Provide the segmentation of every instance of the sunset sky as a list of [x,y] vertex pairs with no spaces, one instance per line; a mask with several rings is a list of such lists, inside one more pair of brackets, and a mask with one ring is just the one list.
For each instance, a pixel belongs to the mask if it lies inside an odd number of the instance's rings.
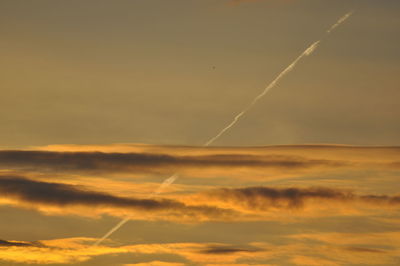
[[[315,266],[364,265],[400,265],[400,74],[400,2],[396,0],[140,0],[42,0],[38,1],[0,0],[0,93],[0,265],[165,266],[296,265]],[[245,109],[280,74],[279,82],[250,108]],[[207,147],[203,145],[216,136],[244,109],[243,115]],[[99,240],[126,217],[130,220],[103,240]],[[281,72],[302,55],[290,72]],[[179,177],[168,185],[165,180],[174,174]],[[318,41],[318,46],[308,54],[306,49]],[[337,23],[331,33],[326,32]]]

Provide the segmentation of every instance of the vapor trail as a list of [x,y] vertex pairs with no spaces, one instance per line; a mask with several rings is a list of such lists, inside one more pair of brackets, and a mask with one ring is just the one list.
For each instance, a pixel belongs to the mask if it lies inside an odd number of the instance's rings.
[[[322,40],[318,40],[311,45],[284,70],[262,91],[262,93],[255,97],[252,102],[245,107],[241,112],[234,117],[233,121],[224,128],[215,136],[208,141],[204,146],[208,146],[210,145],[227,131],[238,122],[241,117],[247,112],[271,89],[276,86],[281,79],[292,70],[301,59],[312,54],[318,46],[321,41]],[[342,17],[332,26],[326,31],[326,35],[330,33],[336,28],[350,17],[354,13],[351,11],[346,14]]]
[[[170,185],[175,182],[175,180],[179,177],[179,173],[175,173],[168,178],[164,180],[156,190],[147,197],[150,198],[161,193],[164,189]],[[132,218],[132,214],[123,219],[103,236],[94,243],[93,246],[97,246],[111,235],[126,223]]]
[[98,245],[106,239],[121,227],[132,218],[132,216],[128,216],[130,217],[125,218],[122,220],[115,226],[110,230],[101,238],[96,241],[92,246],[96,246]]
[[350,11],[338,20],[337,23],[336,23],[329,29],[327,31],[328,34],[332,31],[337,27],[351,16],[354,12],[355,11]]
[[[203,146],[209,146],[219,138],[227,131],[235,125],[243,115],[244,115],[264,96],[273,88],[277,85],[280,80],[294,68],[301,59],[312,54],[320,44],[321,40],[318,40],[312,44],[286,68],[258,95],[240,112],[235,116],[233,120],[216,135],[206,142]],[[164,180],[162,184],[158,187],[156,191],[152,193],[149,197],[160,194],[164,189],[176,181],[180,174],[176,173]],[[102,237],[93,244],[94,246],[98,245],[121,227],[133,217],[129,216],[122,220]],[[332,26],[326,31],[326,34],[329,34],[336,28],[349,18],[353,13],[352,11],[346,14],[342,17]]]
[[238,122],[240,118],[256,104],[269,90],[276,86],[280,79],[282,79],[285,75],[291,71],[302,58],[311,54],[318,46],[320,42],[321,41],[316,41],[310,46],[284,70],[262,91],[262,93],[255,97],[252,102],[245,107],[241,112],[234,117],[233,121],[224,128],[215,136],[208,141],[204,146],[208,146],[210,145],[227,131]]

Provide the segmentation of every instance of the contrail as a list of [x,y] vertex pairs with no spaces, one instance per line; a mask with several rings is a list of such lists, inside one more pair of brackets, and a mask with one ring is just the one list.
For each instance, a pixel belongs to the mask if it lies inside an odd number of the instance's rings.
[[[236,115],[232,121],[217,134],[205,143],[203,146],[209,146],[219,138],[226,132],[236,124],[242,116],[246,114],[255,104],[273,88],[277,85],[282,78],[292,70],[293,70],[297,63],[303,59],[303,58],[312,54],[320,44],[321,40],[318,40],[312,44],[286,68],[258,95],[240,112]],[[158,187],[156,191],[152,193],[149,197],[160,194],[164,189],[176,181],[180,174],[176,173],[164,180],[162,184]],[[129,216],[122,220],[102,237],[93,244],[94,247],[98,245],[121,227],[133,217]],[[342,17],[332,26],[326,31],[326,34],[329,34],[336,28],[349,18],[354,12],[352,11],[346,14]]]
[[[175,180],[179,177],[179,173],[175,173],[168,178],[164,180],[156,190],[147,197],[150,198],[161,193],[164,189],[170,185],[175,182]],[[122,220],[110,230],[102,237],[96,241],[93,245],[93,246],[97,246],[111,235],[126,223],[132,218],[132,214],[128,216]]]
[[338,20],[337,23],[336,23],[329,29],[327,31],[328,35],[330,33],[337,27],[350,17],[354,12],[355,11],[350,11]]
[[282,79],[285,75],[291,71],[302,58],[311,54],[318,46],[320,42],[321,41],[316,41],[309,47],[284,70],[266,87],[262,93],[255,97],[252,102],[245,107],[241,112],[234,117],[233,121],[224,128],[215,136],[208,141],[204,146],[208,146],[210,145],[238,122],[240,118],[254,106],[269,90],[276,86],[280,79]]
[[[284,70],[266,87],[262,93],[255,97],[252,102],[245,107],[241,112],[234,117],[233,121],[224,128],[215,136],[208,141],[204,146],[208,146],[210,145],[227,131],[238,122],[241,117],[246,113],[271,89],[276,86],[281,79],[293,69],[296,65],[303,57],[311,55],[315,50],[318,46],[321,40],[315,42],[311,45]],[[346,14],[342,17],[332,26],[326,31],[326,35],[330,33],[336,28],[350,17],[354,13],[351,11]]]

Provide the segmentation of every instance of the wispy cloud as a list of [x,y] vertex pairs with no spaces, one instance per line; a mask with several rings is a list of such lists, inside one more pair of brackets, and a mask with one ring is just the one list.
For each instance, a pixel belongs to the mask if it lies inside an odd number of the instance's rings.
[[342,202],[346,204],[353,202],[360,202],[373,205],[374,204],[380,205],[384,204],[389,205],[400,205],[400,196],[374,195],[358,195],[352,192],[343,190],[328,188],[282,188],[260,187],[248,187],[244,188],[239,188],[231,189],[225,188],[203,193],[208,197],[218,199],[222,202],[231,202],[249,209],[258,210],[266,210],[270,208],[295,209],[299,209],[304,207],[308,200]]
[[183,266],[186,264],[182,263],[168,262],[160,261],[156,260],[158,261],[150,261],[142,263],[126,264],[122,265],[125,266]]
[[220,245],[212,244],[214,245],[209,245],[207,246],[203,249],[199,251],[200,253],[209,254],[228,254],[241,253],[246,252],[244,253],[260,252],[264,250],[259,248],[253,247],[241,247],[229,245]]
[[[258,242],[239,245],[210,242],[201,243],[187,242],[139,244],[122,245],[114,242],[112,246],[90,246],[97,239],[80,237],[62,239],[40,240],[42,247],[28,246],[10,246],[0,247],[0,260],[13,263],[46,264],[67,263],[72,264],[89,260],[101,256],[125,254],[135,254],[135,262],[124,265],[146,265],[165,266],[186,265],[190,264],[235,266],[250,265],[349,265],[353,264],[370,265],[397,265],[400,236],[398,232],[374,233],[376,234],[363,233],[347,235],[338,233],[336,237],[345,239],[341,241],[337,241],[328,234],[310,234],[306,236],[299,234],[284,236],[275,243]],[[149,255],[175,255],[166,261],[150,259]],[[375,248],[381,243],[386,243],[382,248]],[[318,240],[326,235],[326,240],[322,241]],[[290,239],[290,244],[283,239]],[[148,255],[143,257],[137,255]]]
[[17,241],[13,241],[1,240],[0,238],[0,247],[21,247],[32,246],[36,247],[43,246],[38,242],[29,242]]
[[256,187],[226,188],[208,190],[200,192],[181,194],[172,194],[165,198],[158,197],[150,199],[115,195],[104,192],[92,191],[80,186],[32,180],[16,176],[0,176],[0,198],[2,204],[33,208],[45,212],[66,215],[71,213],[84,216],[96,216],[100,214],[107,214],[119,217],[134,215],[135,219],[146,219],[169,220],[181,223],[196,223],[204,221],[223,221],[270,220],[284,217],[289,211],[293,217],[335,215],[339,212],[352,210],[360,215],[374,211],[379,212],[384,208],[388,209],[400,207],[400,196],[365,194],[358,194],[350,191],[330,188],[303,188],[299,187],[283,188],[260,186]]
[[[119,153],[115,151],[113,147],[77,147],[78,151],[69,149],[69,151],[51,149],[47,151],[43,150],[0,150],[0,167],[4,170],[21,171],[35,173],[74,174],[110,175],[123,173],[131,176],[145,174],[167,175],[177,171],[182,175],[195,176],[199,177],[216,176],[229,172],[229,176],[233,177],[246,170],[246,178],[260,172],[273,174],[277,177],[294,173],[298,174],[302,172],[325,173],[342,169],[373,169],[386,168],[399,169],[399,161],[400,147],[360,147],[325,145],[315,146],[311,145],[258,147],[260,148],[242,147],[221,148],[150,146],[126,146],[125,152]],[[241,171],[230,171],[233,168]]]
[[299,157],[276,155],[267,155],[261,156],[241,154],[216,154],[192,156],[182,156],[167,154],[125,153],[80,152],[57,152],[35,151],[17,151],[0,151],[0,164],[3,168],[14,169],[20,169],[46,171],[50,170],[57,171],[84,172],[90,171],[95,172],[107,171],[114,172],[143,171],[147,172],[162,171],[185,168],[213,168],[217,167],[221,168],[244,167],[252,168],[256,167],[261,168],[306,168],[322,166],[332,166],[336,167],[345,165],[346,163],[338,160],[336,161],[312,159],[307,159]]
[[[110,213],[119,216],[129,212],[143,215],[147,212],[154,213],[159,213],[160,217],[164,216],[172,219],[181,215],[192,220],[214,217],[215,218],[230,214],[231,217],[233,211],[226,210],[206,205],[202,206],[201,205],[191,206],[177,200],[169,199],[146,199],[121,197],[101,192],[89,191],[79,187],[70,185],[30,180],[25,178],[10,176],[0,176],[0,186],[1,198],[8,200],[15,201],[24,206],[28,206],[42,210],[46,210],[46,206],[53,207],[60,209],[66,208],[71,212],[84,215],[88,210],[79,210],[81,206],[90,208],[99,207],[94,213],[101,212],[105,213],[115,210]],[[74,212],[73,207],[78,209]]]

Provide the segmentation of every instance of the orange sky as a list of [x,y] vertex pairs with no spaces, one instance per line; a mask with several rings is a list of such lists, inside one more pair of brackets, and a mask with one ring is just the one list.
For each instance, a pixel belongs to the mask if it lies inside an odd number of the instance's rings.
[[[218,0],[159,0],[135,1],[83,0],[79,1],[49,0],[35,1],[3,0],[0,4],[0,65],[1,75],[0,120],[0,265],[164,266],[321,265],[398,265],[400,248],[400,196],[397,185],[400,174],[399,77],[400,3],[389,0],[268,0],[240,1]],[[310,45],[319,40],[318,50],[306,57],[232,127],[209,147],[202,146],[223,128]],[[98,245],[93,244],[125,217],[131,217],[129,221]],[[355,11],[351,17],[327,36],[326,31],[348,11]],[[180,177],[158,194],[154,194],[164,180],[176,172]]]

